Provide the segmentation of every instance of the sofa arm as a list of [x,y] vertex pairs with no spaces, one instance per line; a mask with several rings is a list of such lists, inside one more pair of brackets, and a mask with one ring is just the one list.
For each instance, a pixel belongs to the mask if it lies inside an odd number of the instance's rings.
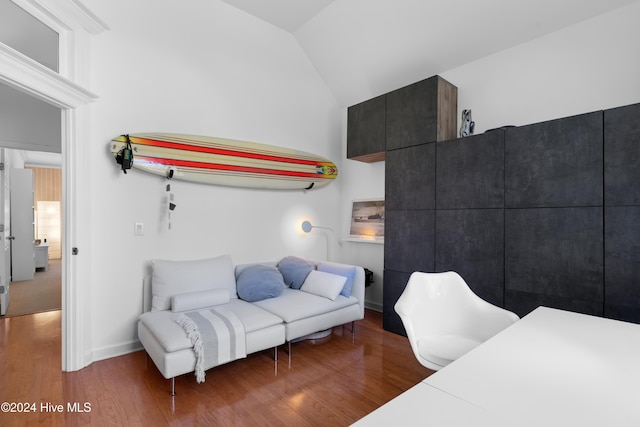
[[[352,290],[351,291],[351,296],[356,298],[358,300],[360,308],[360,319],[364,318],[365,302],[365,272],[363,267],[349,264],[346,264],[328,261],[320,261],[324,264],[330,265],[338,267],[354,267],[355,271]],[[317,264],[319,262],[313,261]]]

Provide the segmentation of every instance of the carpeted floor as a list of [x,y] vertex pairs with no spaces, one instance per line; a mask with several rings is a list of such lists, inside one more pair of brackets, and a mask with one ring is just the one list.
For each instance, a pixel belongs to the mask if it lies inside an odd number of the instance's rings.
[[12,282],[10,285],[10,297],[6,317],[17,316],[48,311],[61,309],[61,259],[49,260],[49,266],[47,270],[37,269],[33,280]]

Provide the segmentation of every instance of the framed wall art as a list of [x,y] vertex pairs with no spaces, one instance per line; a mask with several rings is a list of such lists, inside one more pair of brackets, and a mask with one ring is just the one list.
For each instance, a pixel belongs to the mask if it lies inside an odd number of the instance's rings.
[[364,199],[362,200],[354,200],[352,206],[350,229],[350,238],[354,239],[381,242],[384,241],[385,200],[383,199]]

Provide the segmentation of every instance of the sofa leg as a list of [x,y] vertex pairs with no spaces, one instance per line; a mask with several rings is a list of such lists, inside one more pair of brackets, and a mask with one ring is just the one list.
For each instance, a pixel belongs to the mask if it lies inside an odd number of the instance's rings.
[[288,367],[291,368],[291,355],[292,351],[291,346],[291,341],[288,341]]
[[171,396],[175,396],[175,377],[172,377],[171,380],[172,385],[171,388]]
[[351,324],[352,340],[352,344],[355,344],[355,321],[352,321]]
[[275,346],[274,349],[274,375],[276,375],[277,377],[278,371],[278,346]]

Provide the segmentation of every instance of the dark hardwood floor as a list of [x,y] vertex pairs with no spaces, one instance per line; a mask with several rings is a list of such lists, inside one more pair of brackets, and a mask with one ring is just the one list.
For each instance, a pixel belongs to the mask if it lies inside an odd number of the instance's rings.
[[[65,425],[188,426],[195,425],[228,426],[343,426],[351,424],[433,373],[416,362],[406,338],[382,330],[381,314],[367,310],[364,320],[356,322],[355,344],[348,326],[335,328],[332,336],[316,342],[304,341],[294,344],[292,362],[289,368],[284,345],[279,350],[279,362],[275,364],[270,351],[253,354],[243,359],[207,371],[206,381],[198,385],[192,373],[176,378],[176,397],[170,395],[170,381],[164,379],[143,351],[94,363],[78,372],[61,373],[61,319],[59,311],[0,319],[0,402],[14,402],[14,409],[30,404],[34,412],[26,413],[0,412],[0,426],[45,425]],[[62,413],[52,411],[62,405]]]

